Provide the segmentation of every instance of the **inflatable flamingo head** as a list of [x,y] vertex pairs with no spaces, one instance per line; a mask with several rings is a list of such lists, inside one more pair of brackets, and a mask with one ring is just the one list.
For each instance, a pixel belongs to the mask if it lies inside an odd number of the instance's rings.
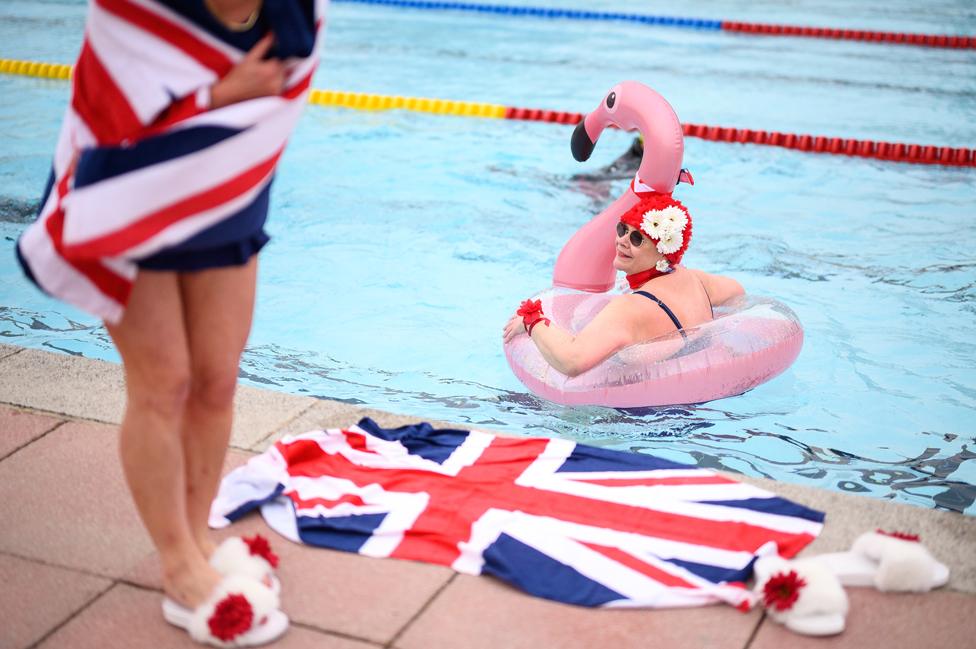
[[575,160],[584,161],[589,158],[602,131],[610,124],[627,131],[638,130],[644,138],[644,151],[638,173],[638,179],[658,193],[670,194],[678,182],[684,181],[693,184],[691,174],[681,168],[683,153],[683,133],[681,125],[672,107],[659,93],[636,81],[624,81],[611,89],[597,108],[586,116],[573,133],[571,147]]

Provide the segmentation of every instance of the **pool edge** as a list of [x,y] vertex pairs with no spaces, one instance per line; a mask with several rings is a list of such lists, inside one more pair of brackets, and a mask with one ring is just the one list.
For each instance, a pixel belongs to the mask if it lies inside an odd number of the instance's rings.
[[[762,487],[809,507],[827,512],[827,522],[821,535],[804,551],[804,555],[844,550],[860,532],[877,529],[920,533],[926,546],[952,570],[947,589],[976,594],[976,518],[961,514],[777,481],[734,474],[735,479]],[[119,424],[124,406],[124,380],[121,366],[110,362],[10,345],[0,343],[0,404],[23,410],[70,419]],[[418,421],[418,417],[400,414],[329,400],[298,396],[249,386],[240,386],[235,404],[236,418],[230,446],[241,451],[259,452],[267,448],[278,436],[312,429],[347,425],[369,415],[385,426],[395,426]],[[436,425],[451,425],[451,422],[431,421]],[[459,428],[471,428],[469,424],[455,424]]]

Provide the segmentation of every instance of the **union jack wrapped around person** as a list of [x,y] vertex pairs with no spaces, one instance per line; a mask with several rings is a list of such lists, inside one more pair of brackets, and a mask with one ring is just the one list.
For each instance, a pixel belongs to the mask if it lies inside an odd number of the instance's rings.
[[[268,195],[277,163],[301,113],[317,65],[324,28],[327,0],[264,0],[255,29],[239,34],[221,25],[200,0],[90,0],[82,49],[73,70],[71,96],[56,147],[52,171],[37,219],[19,239],[16,252],[27,275],[44,291],[113,324],[121,318],[141,260],[184,246],[217,246],[261,227],[268,211]],[[282,93],[210,109],[209,89],[241,60],[258,39],[269,31],[275,33],[272,54],[283,61],[287,75]]]
[[435,429],[425,423],[386,430],[368,418],[347,429],[320,430],[284,438],[225,477],[211,509],[210,525],[220,528],[259,508],[270,527],[292,541],[371,556],[417,560],[449,566],[460,573],[493,575],[533,595],[582,606],[637,607],[681,607],[723,602],[747,610],[756,600],[744,585],[758,556],[794,556],[821,532],[824,514],[713,472],[644,454],[608,450],[557,439],[496,436],[482,431]]

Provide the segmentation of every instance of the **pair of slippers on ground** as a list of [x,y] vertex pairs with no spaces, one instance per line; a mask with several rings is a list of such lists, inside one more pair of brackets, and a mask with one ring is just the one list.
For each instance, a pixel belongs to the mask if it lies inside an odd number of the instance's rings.
[[[756,584],[754,590],[772,619],[797,633],[817,636],[838,634],[845,629],[848,601],[843,586],[872,586],[883,592],[925,592],[948,583],[949,569],[934,558],[916,536],[878,531],[861,534],[848,552],[830,553],[790,561],[776,555],[759,558],[754,565]],[[220,647],[248,647],[269,643],[284,634],[290,622],[279,606],[280,583],[274,574],[278,561],[266,539],[256,534],[252,537],[230,537],[222,543],[211,558],[211,564],[224,578],[208,599],[195,609],[189,609],[165,597],[163,603],[163,614],[167,622],[184,629],[198,642]]]
[[279,598],[281,585],[274,573],[278,560],[264,536],[256,535],[252,537],[229,537],[218,547],[210,559],[211,565],[224,577],[208,598],[193,610],[183,606],[168,597],[163,600],[162,608],[165,621],[187,631],[192,639],[200,643],[221,647],[246,647],[263,645],[275,640],[285,633],[289,625],[288,617],[280,609]]
[[754,590],[771,618],[796,633],[817,636],[832,635],[842,632],[845,627],[848,602],[843,586],[874,587],[883,592],[924,592],[945,585],[950,577],[948,568],[934,558],[920,542],[918,536],[878,531],[859,535],[848,552],[829,553],[789,561],[777,555],[759,558],[754,565],[756,583]]

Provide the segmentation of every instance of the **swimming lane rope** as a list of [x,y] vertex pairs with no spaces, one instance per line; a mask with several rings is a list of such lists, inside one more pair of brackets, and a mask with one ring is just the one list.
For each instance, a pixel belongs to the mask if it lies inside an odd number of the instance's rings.
[[[801,151],[870,158],[888,161],[961,167],[976,167],[976,149],[852,139],[684,123],[682,126],[685,136],[712,141],[773,146]],[[513,107],[495,104],[314,89],[309,92],[309,103],[324,106],[334,106],[366,111],[399,110],[458,116],[544,122],[571,125],[579,123],[584,116],[580,113]],[[18,60],[0,59],[0,73],[65,80],[70,78],[71,66]]]
[[623,21],[653,25],[776,36],[790,36],[863,41],[944,48],[976,49],[976,36],[890,32],[771,24],[665,16],[538,7],[526,7],[458,2],[441,2],[422,0],[331,0],[337,2],[388,6],[414,9],[451,10],[543,18],[597,21]]

